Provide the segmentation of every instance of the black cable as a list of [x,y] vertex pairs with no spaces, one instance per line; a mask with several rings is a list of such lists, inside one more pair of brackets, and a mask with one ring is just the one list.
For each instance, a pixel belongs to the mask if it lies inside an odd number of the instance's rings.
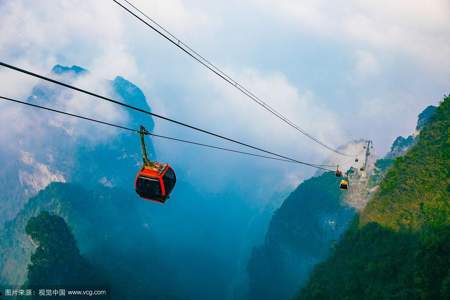
[[[273,157],[242,151],[222,147],[186,140],[153,133],[148,132],[145,134],[151,136],[168,140],[190,144],[218,150],[246,155],[251,156],[274,160],[288,162],[293,163],[297,163],[292,160],[284,159]],[[75,114],[43,106],[2,96],[0,96],[0,100],[1,99],[45,110],[69,116],[105,125],[133,132],[140,133],[140,131],[132,128],[111,123]],[[332,171],[319,166],[313,166],[316,168],[328,171]]]
[[155,137],[166,139],[179,142],[196,145],[200,146],[219,150],[236,153],[252,156],[281,161],[293,163],[297,163],[295,162],[290,160],[273,157],[266,156],[248,152],[242,151],[216,146],[201,143],[192,141],[185,140],[177,138],[165,136],[160,135],[152,133],[148,133],[148,135]]
[[317,165],[301,161],[260,148],[222,135],[182,122],[145,110],[98,94],[88,91],[48,77],[34,73],[30,71],[14,66],[5,63],[0,61],[0,66],[1,66],[26,74],[59,85],[109,102],[132,109],[151,116],[162,119],[175,124],[219,138],[237,144],[281,158],[293,161],[297,163],[306,165],[316,167]]
[[70,116],[90,121],[110,126],[125,130],[131,131],[134,132],[139,132],[139,130],[134,129],[123,126],[122,126],[107,122],[98,120],[91,118],[78,115],[66,112],[51,108],[31,103],[23,101],[2,96],[0,96],[1,99],[21,104],[29,106],[46,110],[53,112]]
[[[284,122],[315,142],[331,151],[344,156],[354,156],[342,152],[329,146],[310,134],[273,108],[260,98],[251,92],[246,88],[209,61],[201,55],[179,39],[133,4],[126,0],[124,0],[125,2],[136,10],[161,29],[160,30],[147,22],[117,0],[111,0],[114,2],[130,14],[136,18],[170,42],[195,60],[237,89],[242,93]],[[165,35],[162,31],[166,33]]]

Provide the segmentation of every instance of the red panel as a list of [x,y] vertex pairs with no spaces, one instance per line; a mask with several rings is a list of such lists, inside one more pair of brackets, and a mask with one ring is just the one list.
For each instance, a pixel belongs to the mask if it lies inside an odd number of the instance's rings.
[[155,179],[159,181],[161,189],[161,194],[163,198],[162,200],[155,199],[151,199],[142,197],[141,198],[161,203],[164,203],[168,195],[166,193],[166,189],[164,183],[162,179],[165,174],[170,167],[168,164],[167,164],[163,166],[162,164],[158,167],[163,167],[163,171],[161,168],[156,168],[143,167],[137,174],[135,180],[134,187],[136,191],[136,188],[137,178],[142,175],[143,176]]

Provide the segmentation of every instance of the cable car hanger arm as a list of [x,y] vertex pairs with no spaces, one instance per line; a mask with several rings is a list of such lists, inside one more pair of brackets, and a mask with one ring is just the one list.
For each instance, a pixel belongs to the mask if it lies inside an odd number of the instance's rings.
[[143,161],[145,166],[151,166],[152,164],[148,157],[145,141],[145,135],[148,135],[149,133],[145,128],[144,126],[140,125],[140,130],[139,130],[141,146],[143,157]]

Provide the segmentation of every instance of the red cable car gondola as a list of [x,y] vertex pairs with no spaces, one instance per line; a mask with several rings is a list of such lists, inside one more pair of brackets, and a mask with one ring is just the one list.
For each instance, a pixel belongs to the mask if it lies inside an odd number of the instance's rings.
[[338,165],[335,173],[336,178],[337,177],[342,177],[342,172],[343,171],[339,170],[339,166]]
[[169,164],[150,161],[148,158],[145,143],[144,136],[149,132],[141,125],[140,131],[141,143],[143,155],[143,160],[144,164],[141,170],[137,174],[135,182],[135,189],[137,194],[142,198],[163,203],[167,200],[175,185],[176,181],[176,176],[174,171]]

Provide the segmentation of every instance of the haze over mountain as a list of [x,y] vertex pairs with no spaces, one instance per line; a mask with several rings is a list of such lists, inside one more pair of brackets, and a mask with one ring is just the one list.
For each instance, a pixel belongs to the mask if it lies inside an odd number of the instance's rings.
[[448,131],[450,118],[450,97],[446,96],[427,123],[419,122],[423,129],[417,137],[418,141],[404,156],[398,157],[388,169],[380,185],[380,189],[372,198],[365,209],[357,216],[353,225],[338,243],[328,259],[317,267],[306,285],[299,294],[298,299],[390,299],[394,298],[405,299],[448,299],[450,288],[449,272],[450,268],[450,201],[448,185],[449,159]]
[[[163,206],[139,199],[133,190],[134,177],[141,163],[141,156],[138,136],[128,133],[90,125],[86,122],[23,108],[18,114],[28,114],[36,134],[17,137],[20,141],[4,149],[2,160],[9,162],[2,172],[2,213],[10,219],[4,224],[0,240],[0,279],[3,284],[24,284],[27,277],[27,266],[35,248],[24,230],[28,220],[43,211],[63,217],[74,236],[81,254],[88,259],[91,264],[107,273],[119,275],[110,276],[110,283],[117,287],[125,287],[135,280],[142,282],[142,289],[126,297],[145,297],[144,287],[152,287],[152,294],[170,297],[175,295],[187,299],[208,299],[219,292],[224,299],[233,293],[235,279],[253,244],[262,234],[270,214],[261,214],[245,200],[250,196],[231,186],[216,192],[204,191],[187,180],[189,172],[173,165],[179,176],[176,188],[169,202]],[[141,123],[152,131],[153,119],[139,115],[129,115],[108,107],[99,107],[95,100],[88,99],[43,82],[38,82],[27,99],[30,103],[63,108],[74,113],[88,106],[92,107],[91,116],[137,128]],[[77,84],[93,80],[112,96],[145,109],[149,109],[146,98],[137,86],[119,76],[112,81],[92,79],[92,73],[80,67],[56,65],[50,75]],[[247,179],[247,189],[251,189],[259,179]],[[154,147],[148,139],[151,158],[156,159]],[[13,189],[7,189],[8,182]],[[195,281],[191,274],[197,274]],[[158,274],[165,274],[162,279]]]
[[[384,176],[384,174],[395,158],[405,154],[415,142],[418,134],[434,115],[437,107],[429,106],[418,116],[415,138],[412,134],[406,139],[400,136],[393,142],[391,149],[383,158],[378,160],[371,166],[370,175],[371,179],[363,194],[352,194],[352,190],[343,192],[337,189],[340,179],[330,172],[322,174],[302,182],[299,186],[283,203],[280,208],[275,211],[271,221],[263,244],[254,249],[248,265],[248,299],[292,299],[297,292],[307,281],[315,265],[327,258],[329,252],[340,239],[353,220],[357,212],[355,208],[364,209],[364,206],[355,205],[356,201],[365,205],[372,195],[369,191],[374,190]],[[359,168],[364,159],[362,154],[357,164],[352,158],[343,170],[348,170],[352,165]],[[356,184],[356,180],[350,184]]]
[[[450,2],[446,0],[423,1],[419,0],[360,1],[356,0],[249,0],[245,1],[167,0],[91,0],[0,1],[0,61],[63,81],[79,87],[211,131],[306,162],[340,167],[350,178],[350,191],[338,191],[339,180],[332,173],[298,164],[256,158],[148,137],[150,158],[171,164],[177,175],[177,184],[168,202],[162,205],[140,199],[133,190],[135,176],[142,163],[139,135],[0,100],[0,289],[49,283],[111,286],[112,299],[254,300],[317,299],[448,299],[448,290],[448,187],[447,156],[448,100],[436,108],[450,84]],[[8,69],[0,66],[0,95],[134,128],[143,125],[154,133],[242,150],[247,149]],[[222,79],[176,47],[185,44],[230,76],[246,89],[318,140],[351,156],[338,155],[280,120]],[[121,8],[116,2],[137,7],[176,38],[173,44]],[[361,171],[366,141],[373,141],[367,169]]]

